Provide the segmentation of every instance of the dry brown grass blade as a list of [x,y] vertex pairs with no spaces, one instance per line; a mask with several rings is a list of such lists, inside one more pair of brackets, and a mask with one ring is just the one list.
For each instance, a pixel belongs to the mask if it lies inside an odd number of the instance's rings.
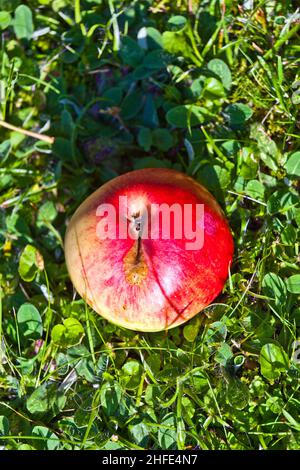
[[31,131],[23,129],[24,128],[17,127],[6,122],[2,120],[0,120],[0,126],[4,127],[13,131],[15,131],[34,138],[48,143],[53,144],[55,140],[55,138],[50,136],[48,136]]

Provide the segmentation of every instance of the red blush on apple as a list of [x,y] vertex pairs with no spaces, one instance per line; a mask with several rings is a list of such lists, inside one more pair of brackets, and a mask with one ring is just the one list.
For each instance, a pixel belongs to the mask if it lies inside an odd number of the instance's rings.
[[213,301],[222,290],[227,278],[233,254],[233,240],[227,222],[221,209],[214,197],[201,185],[191,178],[174,170],[154,168],[134,171],[120,176],[103,185],[83,202],[72,217],[67,230],[65,242],[65,252],[67,267],[72,281],[77,291],[95,311],[108,320],[120,326],[134,330],[149,332],[165,330],[182,324],[197,314]]

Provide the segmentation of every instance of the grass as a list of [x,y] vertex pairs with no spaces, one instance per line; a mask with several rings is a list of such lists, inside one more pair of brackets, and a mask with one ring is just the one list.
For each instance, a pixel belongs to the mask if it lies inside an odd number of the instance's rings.
[[[0,86],[0,280],[0,445],[7,449],[300,449],[299,341],[300,311],[299,235],[300,219],[299,192],[300,164],[299,135],[299,11],[293,1],[156,1],[76,0],[34,1],[2,0],[0,22],[2,32]],[[226,287],[214,303],[185,325],[163,333],[145,334],[124,330],[99,318],[74,292],[64,264],[63,240],[67,222],[78,205],[102,183],[128,170],[156,166],[180,169],[201,182],[215,195],[228,217],[235,241],[235,257]]]

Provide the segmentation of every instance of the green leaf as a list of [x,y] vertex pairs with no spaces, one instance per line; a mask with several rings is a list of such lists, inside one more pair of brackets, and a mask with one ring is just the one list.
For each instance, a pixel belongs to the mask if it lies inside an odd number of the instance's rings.
[[11,16],[9,12],[7,11],[1,11],[0,14],[0,29],[3,30],[5,29],[10,25],[11,21]]
[[[92,360],[90,353],[86,347],[82,344],[79,344],[75,346],[68,347],[67,354],[70,362],[75,365],[75,369],[78,375],[88,381],[92,383],[98,380],[96,376],[95,377],[96,372],[96,368]],[[65,346],[65,342],[63,345]]]
[[287,290],[291,293],[296,294],[300,294],[300,274],[296,274],[289,277],[286,281]]
[[210,77],[205,80],[204,86],[204,90],[207,95],[207,93],[209,94],[214,96],[212,97],[218,97],[218,98],[226,96],[225,95],[225,93],[224,88],[222,84],[218,79],[211,77]]
[[43,259],[41,255],[37,249],[31,245],[27,245],[23,251],[20,258],[19,262],[19,266],[18,270],[21,277],[24,281],[29,282],[33,281],[38,271],[43,269],[44,267]]
[[72,133],[74,128],[74,123],[72,115],[67,109],[64,109],[61,114],[61,127],[63,130],[64,135],[71,136]]
[[182,29],[186,26],[187,20],[184,16],[178,15],[174,16],[173,16],[168,20],[167,25],[172,28],[170,29],[173,31],[177,31]]
[[251,108],[248,106],[242,103],[233,103],[235,104],[231,104],[225,108],[225,116],[228,121],[230,127],[234,129],[237,128],[241,127],[246,121],[250,119],[253,113]]
[[21,372],[21,373],[25,375],[29,375],[33,372],[35,364],[36,358],[36,356],[30,359],[25,359],[21,357],[18,358],[18,368]]
[[284,409],[282,409],[282,412],[285,417],[289,423],[291,427],[297,431],[298,432],[300,432],[300,422],[296,421],[290,413],[289,413]]
[[137,418],[139,419],[132,421],[130,425],[129,426],[129,431],[132,438],[134,442],[138,445],[142,447],[146,447],[148,443],[150,433],[149,430],[148,426],[145,424],[141,418]]
[[190,400],[187,396],[183,396],[182,399],[182,409],[183,415],[189,419],[192,419],[195,414],[195,406],[192,400]]
[[155,375],[156,374],[158,373],[160,369],[161,363],[160,355],[157,353],[151,353],[145,362],[145,364],[146,370],[150,370],[151,373]]
[[230,90],[232,83],[232,79],[230,70],[226,63],[220,59],[213,59],[208,62],[207,68],[220,78],[225,89],[228,91]]
[[116,382],[112,384],[106,381],[101,388],[101,406],[104,412],[108,416],[115,416],[118,409],[119,409],[123,391],[120,385]]
[[239,176],[243,177],[245,179],[250,180],[255,179],[258,169],[258,163],[254,157],[253,153],[253,149],[248,147],[243,147],[240,152],[239,156],[240,162],[240,167],[238,172]]
[[81,324],[77,319],[73,318],[68,318],[63,321],[63,323],[66,329],[65,336],[65,338],[70,346],[78,343],[83,335],[84,333],[84,329]]
[[277,190],[270,196],[267,203],[267,207],[269,214],[273,215],[279,212],[281,213],[285,213],[299,203],[299,198],[295,194],[290,191],[286,190]]
[[171,54],[178,56],[184,57],[190,60],[196,64],[196,65],[200,65],[201,61],[200,55],[196,48],[195,41],[192,29],[188,22],[184,27],[178,31],[165,31],[162,36],[162,41],[164,49]]
[[192,84],[189,91],[191,92],[193,97],[197,99],[200,98],[201,95],[203,90],[203,80],[200,78],[196,79],[195,79]]
[[[152,95],[149,92],[146,97],[145,105],[144,105],[142,122],[146,128],[147,127],[154,128],[159,126],[159,121],[155,102]],[[142,99],[141,102],[142,104]]]
[[249,196],[255,199],[265,200],[264,199],[264,195],[265,189],[263,184],[257,180],[250,180],[247,184],[245,189],[245,193]]
[[28,444],[19,444],[18,446],[18,450],[24,451],[37,450],[32,446],[31,446]]
[[186,340],[190,342],[194,342],[197,337],[199,331],[199,327],[197,328],[195,324],[188,324],[190,325],[186,325],[183,330],[183,334]]
[[216,354],[215,355],[215,361],[225,367],[233,356],[233,355],[232,351],[230,347],[227,343],[223,342],[219,348],[218,349]]
[[154,402],[155,404],[158,399],[159,395],[159,387],[151,384],[148,384],[145,390],[145,401],[148,405],[153,406]]
[[297,231],[295,227],[292,225],[290,224],[286,226],[281,233],[281,238],[282,242],[286,245],[292,245],[292,246],[296,243],[297,239]]
[[281,413],[284,406],[284,402],[281,397],[276,396],[272,396],[267,399],[266,404],[267,408],[268,408],[274,413],[279,414]]
[[152,134],[153,144],[156,147],[160,150],[164,151],[168,151],[172,146],[173,142],[173,138],[171,132],[166,129],[159,128],[154,130],[153,130]]
[[55,219],[57,216],[57,210],[53,202],[51,201],[46,201],[39,209],[37,219],[37,224],[40,225],[47,225],[47,223],[52,223]]
[[38,437],[42,439],[36,440],[34,440],[34,444],[37,448],[39,450],[55,450],[59,449],[60,445],[60,441],[59,437],[46,427],[42,426],[35,426],[32,430],[32,436]]
[[18,39],[25,39],[30,40],[34,31],[34,27],[32,17],[32,13],[29,7],[25,5],[21,4],[16,8],[15,15],[13,22],[14,30],[16,35]]
[[37,388],[33,392],[28,398],[26,403],[26,407],[29,412],[34,415],[41,415],[47,413],[58,414],[64,408],[66,401],[66,397],[63,391],[59,389],[56,383],[44,383]]
[[159,159],[154,157],[148,156],[150,157],[139,158],[134,160],[134,169],[153,168],[171,168],[171,163],[169,160],[165,159]]
[[170,61],[171,56],[165,51],[161,49],[157,49],[148,53],[145,57],[143,62],[143,66],[149,69],[154,70],[159,70],[166,67]]
[[172,450],[177,448],[177,437],[176,422],[176,418],[174,413],[168,413],[162,418],[158,432],[158,438],[160,447],[165,450]]
[[300,208],[294,208],[294,218],[296,223],[299,229],[300,227]]
[[227,329],[226,324],[220,321],[217,321],[212,323],[206,333],[205,337],[205,341],[210,344],[220,342],[225,340],[227,335]]
[[281,306],[285,305],[286,297],[286,287],[284,282],[277,274],[270,272],[272,273],[267,273],[264,277],[262,282],[262,286],[264,294],[274,300],[276,305]]
[[134,67],[139,65],[144,57],[144,53],[143,49],[139,46],[137,42],[128,36],[124,36],[122,40],[121,50],[120,48],[119,54],[124,64],[126,64]]
[[137,90],[132,92],[124,98],[124,99],[121,106],[121,117],[126,120],[131,119],[137,115],[143,106],[143,99],[141,91]]
[[58,324],[53,327],[51,334],[52,341],[56,344],[61,346],[65,346],[65,342],[64,335],[66,329],[64,325],[60,324]]
[[51,334],[52,341],[59,346],[63,347],[67,347],[72,346],[78,344],[81,340],[84,334],[84,329],[79,321],[74,318],[68,318],[63,321],[63,324],[58,324],[53,327]]
[[237,378],[229,377],[227,385],[227,399],[229,404],[233,407],[238,410],[242,410],[248,405],[250,396],[249,392],[249,388],[247,384],[242,382]]
[[121,381],[124,387],[128,389],[134,389],[138,387],[140,383],[142,373],[142,369],[141,365],[138,361],[134,360],[128,360],[123,366],[120,373],[121,375]]
[[72,148],[70,140],[61,137],[57,137],[53,145],[52,150],[55,156],[59,158],[64,161],[71,161],[72,159]]
[[270,380],[275,380],[280,376],[281,372],[285,372],[289,366],[289,362],[288,357],[282,347],[276,344],[272,343],[267,343],[261,348],[259,360],[261,368],[261,372],[264,377]]
[[90,413],[87,413],[87,410],[91,410],[93,406],[93,399],[92,394],[83,394],[81,399],[80,402],[80,407],[78,407],[75,413],[74,417],[74,421],[78,427],[80,427],[87,426],[89,422],[90,417]]
[[237,154],[241,148],[241,146],[239,142],[237,140],[233,139],[230,139],[226,141],[221,145],[222,152],[226,154],[228,156],[233,156],[237,155]]
[[144,148],[145,151],[149,151],[151,147],[152,143],[152,133],[150,129],[144,127],[140,129],[138,136],[138,142],[141,147]]
[[[134,81],[142,80],[144,79],[152,76],[153,72],[150,67],[146,67],[143,62],[143,64],[135,68],[132,75]],[[159,68],[161,68],[160,66]]]
[[9,422],[6,416],[0,416],[0,437],[3,436],[8,436],[9,432]]
[[289,157],[285,164],[285,168],[289,177],[292,178],[300,178],[300,152],[298,151],[289,156]]
[[295,105],[299,105],[300,103],[300,81],[296,79],[297,80],[292,83],[291,87],[293,91],[291,98],[292,103]]
[[167,112],[166,118],[169,124],[176,127],[181,128],[188,128],[190,124],[191,127],[204,123],[208,119],[213,116],[207,109],[196,105],[181,105],[175,107],[171,109]]
[[17,318],[19,329],[20,335],[27,339],[31,339],[35,340],[41,338],[43,331],[42,320],[39,312],[34,305],[28,303],[24,303],[19,309],[17,313]]
[[266,132],[263,126],[259,124],[255,123],[251,126],[250,137],[256,140],[259,152],[259,158],[263,161],[266,166],[272,170],[277,171],[278,165],[280,158],[280,153],[275,142],[274,142]]
[[109,359],[107,355],[108,354],[101,354],[97,362],[97,375],[101,377],[106,370],[108,365]]
[[11,142],[10,140],[5,140],[1,142],[0,147],[0,159],[2,164],[6,161],[10,153],[12,147]]
[[122,88],[120,87],[112,87],[105,91],[102,96],[104,100],[103,104],[107,105],[108,106],[119,106],[122,100],[123,92]]
[[162,48],[162,36],[160,32],[156,29],[152,27],[148,27],[146,28],[147,36],[146,34],[147,44],[149,49],[153,49]]
[[218,165],[204,165],[200,170],[197,175],[197,179],[209,189],[217,191],[224,188],[228,187],[231,181],[230,173],[227,169],[222,167]]

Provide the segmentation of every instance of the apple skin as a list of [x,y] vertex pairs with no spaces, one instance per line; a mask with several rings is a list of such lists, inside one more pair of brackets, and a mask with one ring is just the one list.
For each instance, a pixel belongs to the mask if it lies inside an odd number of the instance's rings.
[[[134,171],[120,176],[103,185],[83,202],[72,217],[67,229],[65,241],[65,254],[67,267],[72,281],[77,291],[93,309],[106,319],[120,326],[137,331],[150,332],[165,330],[179,325],[187,321],[210,304],[221,291],[228,276],[228,271],[233,255],[233,240],[226,220],[220,207],[212,195],[201,185],[193,179],[177,171],[163,168],[155,168]],[[204,243],[202,249],[186,250],[186,238],[178,239],[174,238],[171,225],[170,239],[163,239],[160,232],[157,239],[140,239],[140,255],[137,265],[135,255],[138,241],[128,237],[124,239],[99,239],[97,228],[100,218],[96,214],[100,204],[112,204],[119,212],[119,196],[127,196],[127,207],[129,216],[153,204],[197,204],[204,204],[204,217],[201,222],[204,227]],[[192,215],[196,220],[196,214],[194,210]]]

